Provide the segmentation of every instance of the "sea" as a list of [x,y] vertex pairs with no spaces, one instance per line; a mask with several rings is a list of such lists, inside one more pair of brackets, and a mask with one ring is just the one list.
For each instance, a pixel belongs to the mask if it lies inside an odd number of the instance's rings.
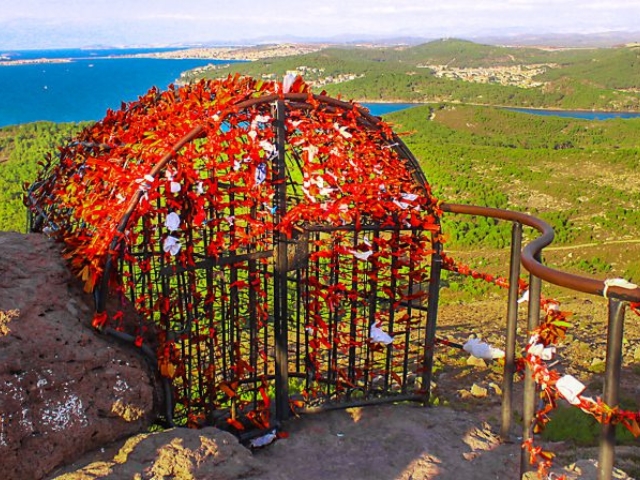
[[[128,49],[68,49],[54,50],[0,51],[0,91],[2,95],[0,102],[0,127],[38,121],[68,122],[87,121],[96,121],[104,117],[108,109],[118,109],[123,102],[134,101],[154,86],[163,90],[178,79],[181,72],[210,64],[230,63],[226,60],[129,58],[133,55],[175,50],[175,48],[132,48]],[[382,115],[410,107],[415,104],[391,103],[362,104],[374,115]],[[66,63],[28,63],[40,59],[67,59]]]
[[[108,109],[119,109],[122,102],[134,101],[154,86],[164,89],[177,80],[183,71],[210,64],[230,63],[226,60],[126,58],[131,55],[159,52],[177,49],[85,49],[37,50],[6,52],[0,51],[0,71],[0,126],[4,126],[44,120],[58,122],[95,121],[104,117]],[[69,59],[64,63],[26,63],[37,59]],[[18,63],[6,65],[7,60]]]
[[636,112],[625,112],[603,111],[586,111],[582,110],[578,111],[564,110],[542,109],[518,108],[506,108],[509,110],[524,113],[543,116],[553,116],[592,120],[606,120],[619,118],[623,119],[640,118],[640,113]]

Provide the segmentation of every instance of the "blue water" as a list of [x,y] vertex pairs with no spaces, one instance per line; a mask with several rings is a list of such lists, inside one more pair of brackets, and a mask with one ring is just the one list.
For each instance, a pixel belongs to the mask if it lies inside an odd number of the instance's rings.
[[405,103],[363,103],[362,106],[368,108],[372,115],[377,116],[381,116],[398,111],[417,106],[419,104]]
[[640,118],[640,113],[634,112],[608,112],[586,111],[555,110],[541,109],[512,108],[507,108],[508,110],[535,115],[548,116],[555,116],[572,118],[594,120],[605,120],[619,118],[625,119],[634,118]]
[[179,48],[125,48],[121,49],[115,48],[74,48],[72,49],[29,50],[9,51],[0,51],[0,56],[2,59],[19,60],[29,60],[45,58],[50,59],[80,59],[101,58],[128,55],[142,54],[180,50]]
[[[227,61],[205,60],[175,60],[140,58],[122,58],[122,55],[157,52],[171,49],[85,49],[39,50],[8,52],[0,51],[0,60],[70,59],[71,63],[47,63],[0,66],[0,92],[4,93],[0,105],[0,126],[47,120],[56,122],[95,121],[104,117],[108,109],[118,109],[122,102],[134,101],[154,86],[164,89],[178,78],[183,71],[213,63],[228,63]],[[376,103],[365,105],[373,115],[379,116],[413,106],[412,104]]]
[[154,86],[164,89],[178,78],[183,71],[213,63],[229,63],[215,60],[170,60],[164,59],[107,57],[114,55],[145,53],[162,49],[94,50],[73,50],[0,52],[1,57],[23,60],[45,58],[67,58],[74,59],[69,63],[47,63],[0,66],[0,91],[3,97],[0,101],[0,126],[46,120],[58,122],[96,120],[103,118],[108,109],[118,109],[122,102],[134,101]]

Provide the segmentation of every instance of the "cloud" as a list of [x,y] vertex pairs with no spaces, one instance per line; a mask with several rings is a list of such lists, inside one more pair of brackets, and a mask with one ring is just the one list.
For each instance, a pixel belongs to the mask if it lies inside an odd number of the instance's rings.
[[638,30],[636,22],[640,15],[640,0],[448,0],[444,2],[405,0],[326,0],[322,2],[304,2],[289,0],[215,2],[214,7],[209,0],[192,0],[185,2],[166,0],[23,0],[4,5],[0,21],[0,50],[21,37],[25,41],[39,31],[39,40],[67,38],[65,46],[71,46],[70,41],[82,44],[169,43],[211,41],[240,41],[254,38],[294,36],[301,38],[329,38],[347,34],[366,37],[408,35],[432,38],[443,36],[471,36],[491,32],[518,31],[522,33],[627,31]]

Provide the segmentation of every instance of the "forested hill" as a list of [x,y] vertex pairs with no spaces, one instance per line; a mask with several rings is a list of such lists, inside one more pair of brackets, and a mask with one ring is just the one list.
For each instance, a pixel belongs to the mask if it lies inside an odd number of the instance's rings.
[[38,170],[38,163],[44,159],[46,154],[55,152],[57,146],[61,145],[79,131],[82,125],[78,124],[57,124],[49,122],[38,122],[29,124],[0,128],[0,231],[12,230],[22,232],[26,231],[26,209],[23,204],[23,184],[34,179]]
[[403,101],[425,103],[442,101],[491,105],[503,105],[524,107],[640,111],[640,44],[608,48],[582,49],[558,49],[483,45],[461,40],[450,39],[436,41],[412,47],[375,48],[369,47],[329,48],[308,54],[214,67],[191,72],[183,77],[184,81],[225,76],[237,72],[259,77],[280,78],[287,72],[298,72],[318,91],[325,91],[329,94],[359,101]]

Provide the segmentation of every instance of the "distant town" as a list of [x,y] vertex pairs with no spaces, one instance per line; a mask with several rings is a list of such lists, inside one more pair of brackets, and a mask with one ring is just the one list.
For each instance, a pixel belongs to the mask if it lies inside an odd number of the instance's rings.
[[552,64],[542,64],[540,65],[524,65],[466,68],[450,67],[447,65],[418,65],[418,68],[427,68],[431,70],[436,77],[442,77],[451,79],[477,83],[493,83],[503,85],[509,85],[524,88],[532,88],[544,85],[544,82],[534,81],[534,77],[543,73],[549,68],[556,66]]
[[[556,66],[552,64],[500,66],[490,67],[460,68],[447,65],[436,65],[424,64],[416,67],[430,69],[436,77],[442,77],[469,82],[506,85],[522,88],[534,88],[544,85],[544,82],[534,81],[534,77],[543,73],[549,68]],[[164,58],[185,59],[189,58],[243,61],[252,61],[268,58],[291,56],[311,53],[332,46],[331,44],[278,44],[245,47],[196,48],[147,54],[140,56],[155,58]],[[343,83],[364,76],[352,73],[345,73],[337,75],[323,75],[324,69],[312,68],[301,65],[287,72],[304,76],[306,81],[313,87],[321,87],[326,85]],[[202,66],[184,74],[176,83],[181,84],[187,83],[193,75],[205,72],[228,67],[228,64]],[[270,80],[275,79],[276,75],[265,73],[262,78]],[[366,44],[360,46],[374,48],[376,45]]]
[[135,55],[135,57],[160,58],[173,59],[209,59],[228,60],[251,61],[267,58],[290,56],[305,54],[321,50],[331,45],[329,44],[297,44],[288,43],[284,44],[276,44],[255,46],[233,47],[207,47],[183,49],[172,51],[143,54]]

